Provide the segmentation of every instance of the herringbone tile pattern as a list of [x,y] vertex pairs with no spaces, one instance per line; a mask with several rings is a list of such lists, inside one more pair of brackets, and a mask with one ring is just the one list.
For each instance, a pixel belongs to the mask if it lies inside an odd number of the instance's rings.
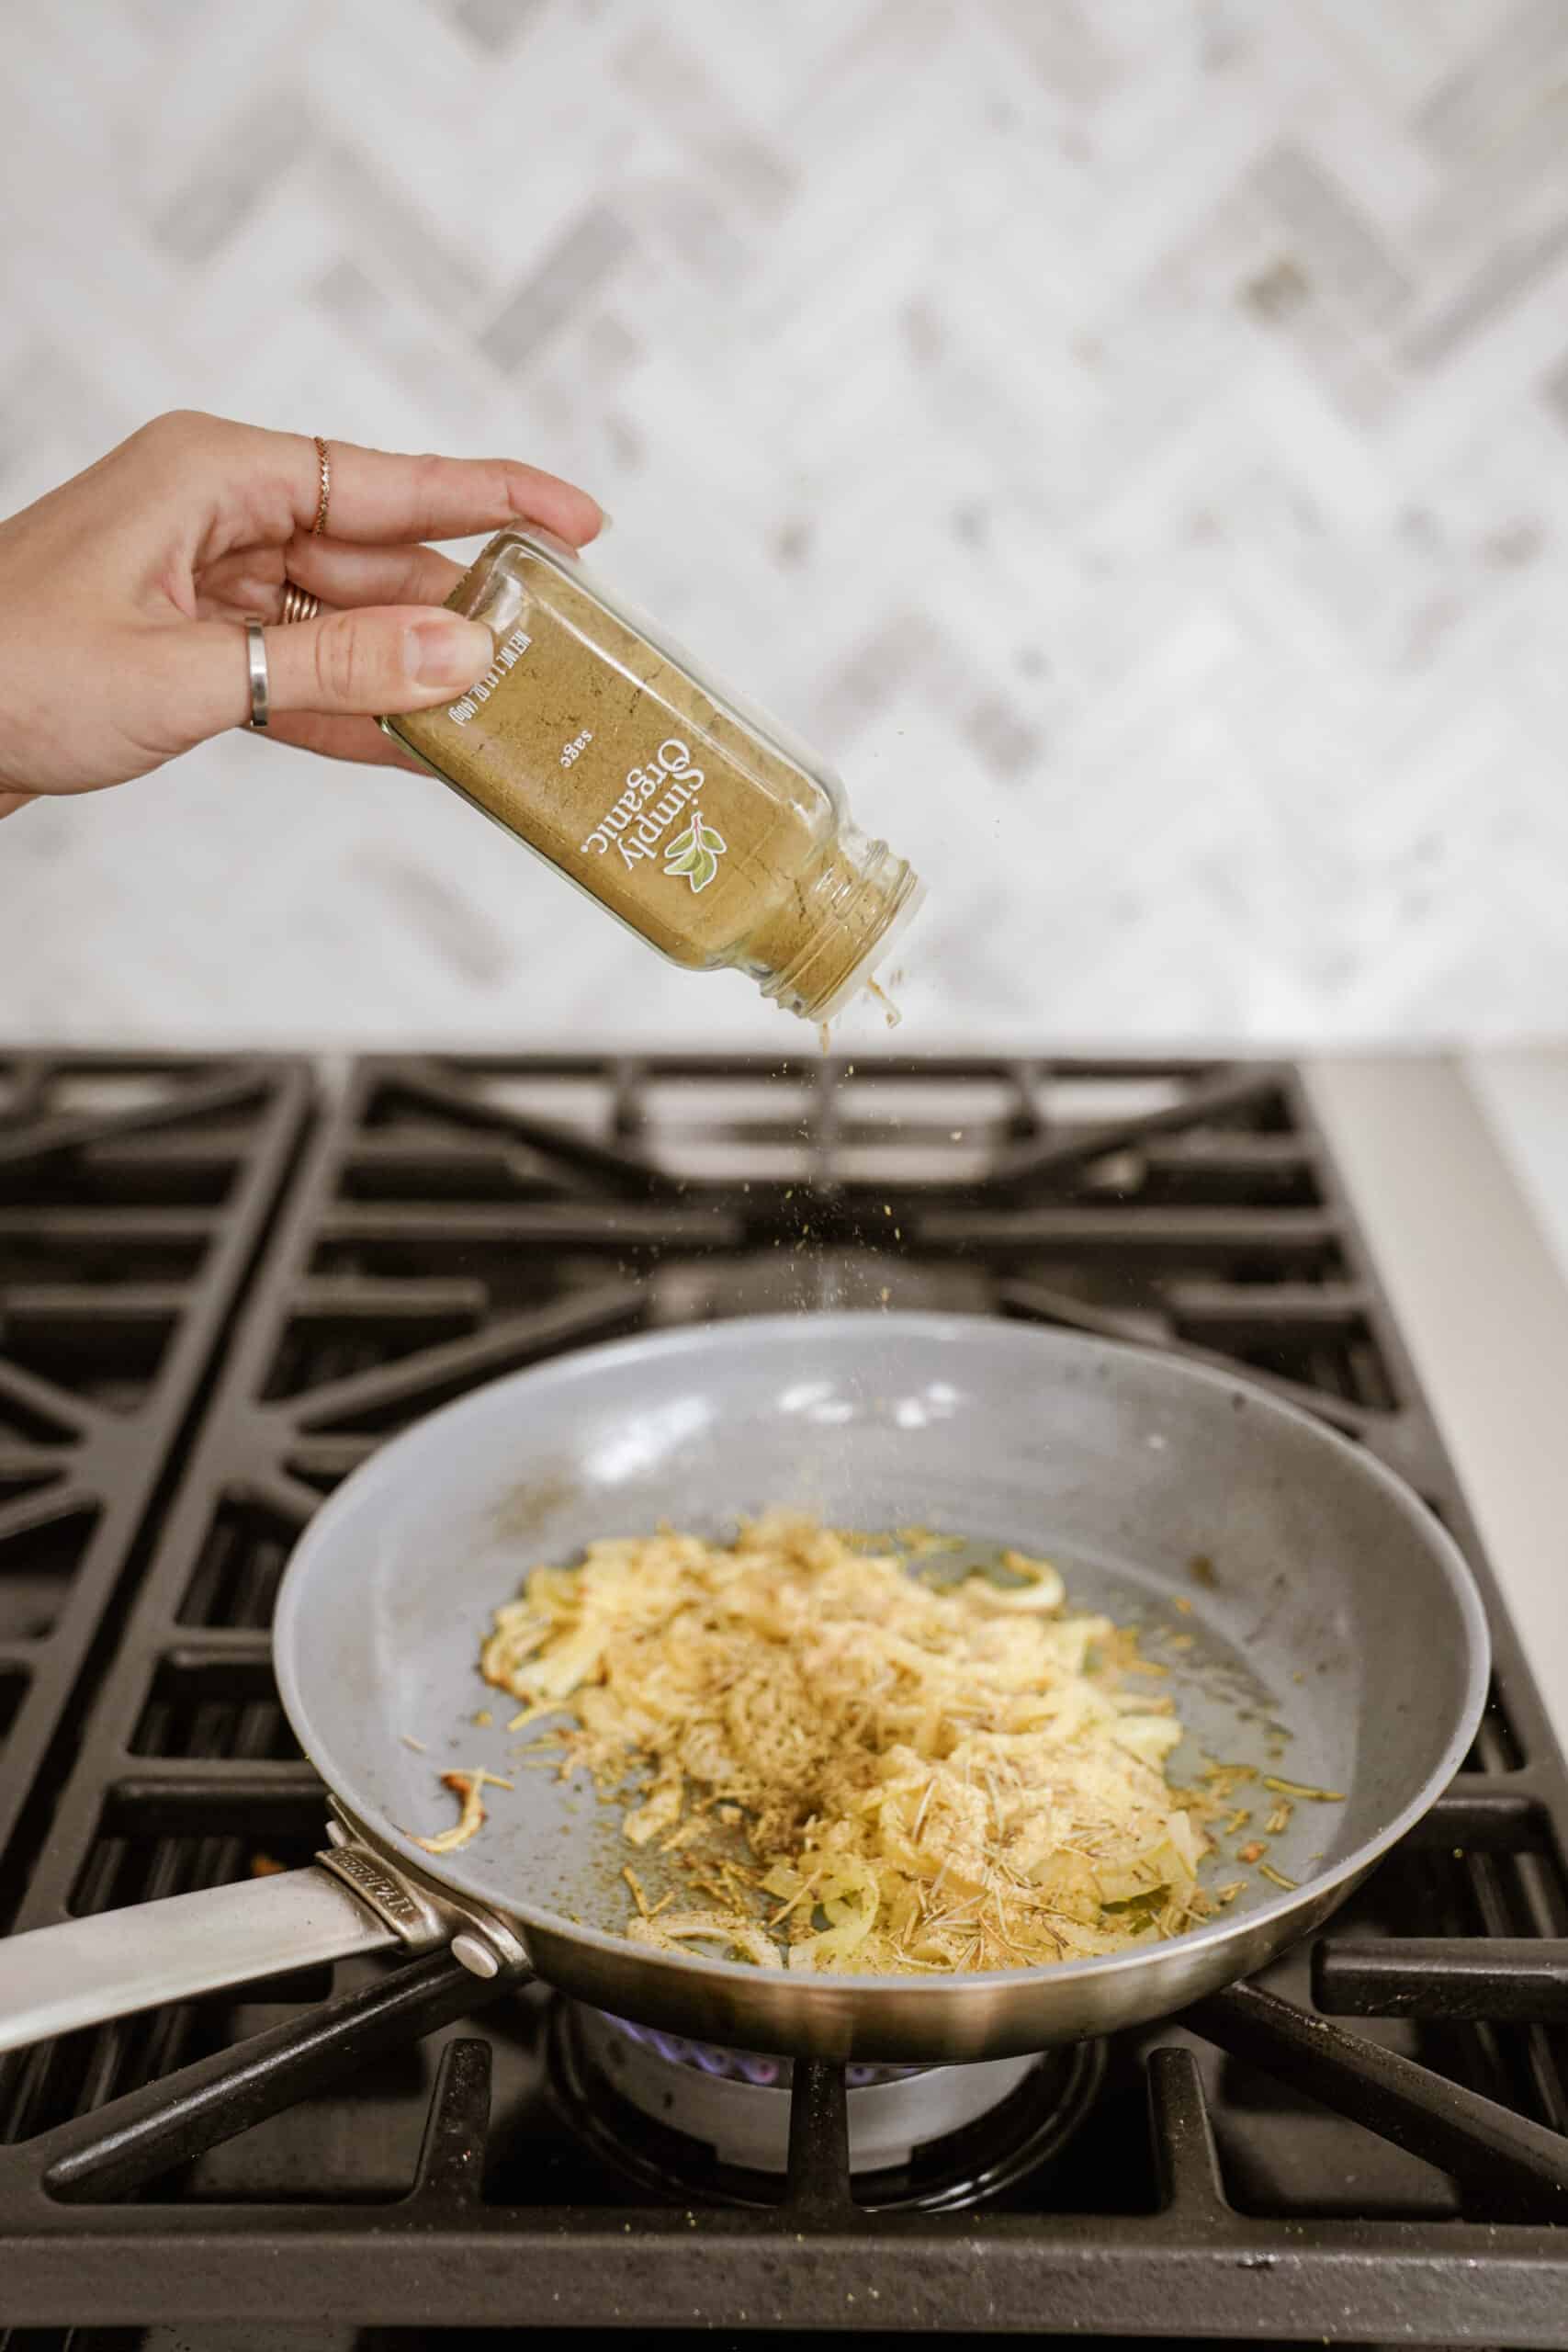
[[[87,0],[73,8],[7,11],[0,299],[0,505],[16,506],[154,411],[178,402],[402,447],[511,450],[578,475],[616,513],[604,570],[839,761],[863,819],[896,837],[932,883],[907,992],[912,1037],[1488,1035],[1562,1027],[1568,1003],[1568,6],[1540,0],[281,0],[250,10],[181,0]],[[778,1040],[777,1019],[739,984],[681,979],[431,786],[335,772],[236,738],[144,787],[28,814],[0,832],[1,1033],[496,1037],[635,1034]]]

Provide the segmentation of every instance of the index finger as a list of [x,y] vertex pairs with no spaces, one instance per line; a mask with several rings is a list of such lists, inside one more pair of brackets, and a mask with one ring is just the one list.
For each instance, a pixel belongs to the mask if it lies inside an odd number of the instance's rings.
[[[431,454],[402,455],[329,438],[330,492],[327,527],[334,538],[364,542],[396,542],[461,537],[521,521],[538,524],[574,547],[595,537],[604,518],[599,505],[585,491],[529,465],[507,458],[459,458]],[[308,436],[258,431],[269,467],[282,472],[299,530],[310,534],[316,520],[321,482],[317,448]]]

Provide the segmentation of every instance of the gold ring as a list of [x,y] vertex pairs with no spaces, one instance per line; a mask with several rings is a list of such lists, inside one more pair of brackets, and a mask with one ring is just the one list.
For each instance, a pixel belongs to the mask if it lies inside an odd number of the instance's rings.
[[321,610],[321,600],[314,594],[302,589],[291,581],[285,581],[281,616],[282,624],[313,620]]
[[317,508],[311,536],[320,536],[325,533],[331,491],[331,467],[327,442],[319,435],[313,437],[319,463],[319,492]]

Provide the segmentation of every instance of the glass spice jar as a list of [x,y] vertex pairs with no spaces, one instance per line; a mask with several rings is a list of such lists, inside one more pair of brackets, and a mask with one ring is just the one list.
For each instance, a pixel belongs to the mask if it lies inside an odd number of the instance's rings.
[[844,790],[837,776],[773,722],[720,688],[673,646],[591,580],[573,551],[537,530],[507,529],[493,538],[447,599],[450,607],[491,628],[495,659],[480,681],[447,707],[381,720],[381,727],[452,788],[542,856],[669,959],[690,969],[740,968],[783,1006],[817,1023],[829,1020],[867,980],[918,908],[923,888],[907,863],[847,823]]

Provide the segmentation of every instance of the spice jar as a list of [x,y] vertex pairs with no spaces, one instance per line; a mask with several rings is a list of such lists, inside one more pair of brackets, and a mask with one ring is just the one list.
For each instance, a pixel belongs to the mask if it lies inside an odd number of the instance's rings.
[[536,530],[504,530],[491,542],[448,598],[448,606],[491,628],[495,659],[482,678],[449,706],[381,720],[382,727],[443,781],[562,872],[669,959],[690,969],[740,968],[783,1006],[816,1023],[829,1020],[867,979],[919,905],[922,888],[906,862],[849,824],[840,779],[770,719],[742,704],[590,578],[572,551]]

